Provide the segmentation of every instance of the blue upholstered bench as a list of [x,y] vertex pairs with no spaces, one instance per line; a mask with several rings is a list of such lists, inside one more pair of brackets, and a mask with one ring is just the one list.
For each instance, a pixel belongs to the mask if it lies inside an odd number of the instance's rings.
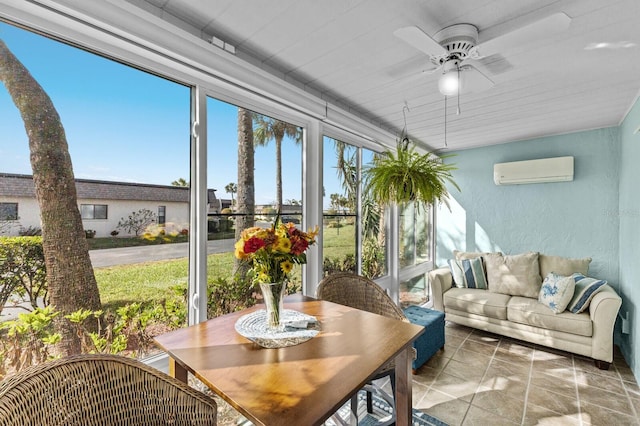
[[404,313],[411,323],[425,327],[425,332],[414,341],[413,345],[417,353],[417,358],[413,360],[412,367],[414,373],[440,349],[444,348],[445,341],[444,332],[444,313],[439,311],[413,305],[403,309]]

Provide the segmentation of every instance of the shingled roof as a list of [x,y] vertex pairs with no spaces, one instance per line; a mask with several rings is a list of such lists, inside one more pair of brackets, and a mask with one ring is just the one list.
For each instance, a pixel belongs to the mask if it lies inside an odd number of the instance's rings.
[[[78,199],[134,200],[145,201],[189,202],[189,188],[185,187],[121,182],[114,182],[94,180],[75,179]],[[35,188],[31,175],[0,173],[0,196],[21,197],[35,197]],[[209,190],[208,197],[215,199],[214,190]]]

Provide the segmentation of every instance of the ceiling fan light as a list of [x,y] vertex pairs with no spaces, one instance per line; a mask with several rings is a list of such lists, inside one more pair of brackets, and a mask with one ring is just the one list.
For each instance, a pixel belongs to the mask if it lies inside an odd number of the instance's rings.
[[438,87],[441,94],[447,96],[452,96],[457,95],[460,88],[460,82],[458,76],[458,70],[454,69],[444,73],[440,78],[438,83]]

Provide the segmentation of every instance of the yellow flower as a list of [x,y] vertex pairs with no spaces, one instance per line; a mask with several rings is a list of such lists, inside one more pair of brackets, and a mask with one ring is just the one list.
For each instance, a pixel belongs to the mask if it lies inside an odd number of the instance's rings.
[[248,257],[244,251],[244,241],[245,240],[241,239],[235,243],[235,257],[242,260],[247,258]]
[[274,250],[281,253],[289,253],[291,249],[291,241],[287,238],[283,236],[279,236],[276,241],[273,247]]
[[286,261],[281,262],[280,267],[282,271],[286,274],[290,273],[292,270],[294,265],[293,264],[291,261],[286,260]]

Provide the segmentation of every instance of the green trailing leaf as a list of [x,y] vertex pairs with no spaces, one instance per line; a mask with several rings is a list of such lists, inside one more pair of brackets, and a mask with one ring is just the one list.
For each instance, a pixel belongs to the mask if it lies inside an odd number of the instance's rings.
[[376,202],[383,204],[400,204],[412,202],[431,204],[438,202],[447,203],[448,195],[446,183],[450,183],[459,190],[458,186],[453,180],[451,172],[457,168],[452,164],[446,164],[443,160],[452,156],[451,155],[437,156],[431,153],[421,154],[415,151],[415,146],[403,147],[400,143],[395,151],[388,151],[376,157],[371,165],[363,169],[365,181],[365,189]]

